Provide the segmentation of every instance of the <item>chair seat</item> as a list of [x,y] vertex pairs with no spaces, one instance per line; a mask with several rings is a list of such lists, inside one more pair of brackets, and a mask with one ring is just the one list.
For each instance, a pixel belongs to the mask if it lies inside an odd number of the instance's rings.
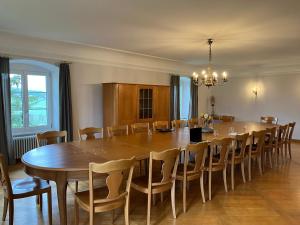
[[[134,188],[134,189],[147,194],[148,192],[148,183],[149,179],[148,176],[141,176],[139,177],[133,178],[132,181],[131,187]],[[157,186],[152,186],[152,193],[154,194],[163,192],[170,189],[172,187],[172,183],[167,183],[169,184],[164,184]],[[160,183],[162,179],[162,177],[160,176],[158,177],[153,177],[152,179],[152,183]]]
[[[241,155],[235,155],[234,158],[234,163],[236,164],[240,164],[242,162],[243,158]],[[228,157],[228,163],[231,164],[232,164],[232,154],[229,154]]]
[[[109,201],[101,203],[98,203],[94,205],[95,209],[95,212],[98,212],[109,211],[113,209],[119,208],[123,205],[125,204],[125,197],[124,197],[114,201]],[[75,197],[78,203],[84,210],[89,211],[89,200],[90,198],[89,193],[90,195],[89,190],[85,191],[75,193]],[[106,198],[108,194],[108,188],[106,187],[100,187],[102,188],[98,188],[94,189],[94,201],[95,201]]]
[[15,198],[23,198],[23,197],[35,195],[47,192],[51,187],[47,182],[47,181],[34,177],[30,177],[23,179],[19,179],[15,181],[12,182],[12,189],[14,197]]
[[[201,172],[194,172],[194,165],[190,165],[190,163],[187,167],[187,180],[189,181],[199,178],[201,174],[199,173]],[[184,176],[184,164],[179,164],[177,169],[177,173],[176,178],[178,180],[183,180]]]

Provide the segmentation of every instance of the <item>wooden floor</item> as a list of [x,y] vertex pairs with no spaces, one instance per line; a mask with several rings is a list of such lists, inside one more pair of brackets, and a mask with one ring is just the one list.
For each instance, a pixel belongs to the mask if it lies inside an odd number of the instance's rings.
[[[187,198],[188,202],[188,209],[186,214],[182,213],[182,196],[179,185],[176,192],[176,203],[177,219],[173,219],[171,211],[170,196],[166,196],[163,203],[158,202],[152,207],[151,224],[182,224],[195,225],[193,224],[228,225],[234,224],[243,225],[265,225],[287,225],[300,224],[300,144],[293,144],[293,159],[284,166],[274,169],[267,168],[263,176],[259,176],[256,170],[251,182],[243,184],[241,180],[239,170],[236,173],[236,189],[225,194],[221,174],[215,174],[213,182],[213,200],[202,204],[199,186],[199,182],[191,183]],[[35,198],[24,199],[15,201],[15,225],[25,225],[48,224],[47,218],[46,197],[45,195],[43,213],[41,213],[38,207],[35,203]],[[132,191],[130,213],[131,224],[146,224],[146,195]],[[73,224],[74,218],[73,198],[72,189],[68,188],[68,224]],[[59,224],[59,217],[57,205],[55,184],[52,182],[53,204],[53,224]],[[112,224],[112,213],[103,213],[97,215],[95,224]],[[11,168],[10,175],[12,179],[19,178],[26,176],[22,170],[22,165],[18,165]],[[121,210],[116,212],[114,224],[124,224],[123,214]],[[88,224],[88,214],[82,210],[80,216],[81,224]],[[87,183],[80,182],[80,188],[83,189],[87,187]],[[1,213],[3,208],[2,191],[1,189]],[[8,224],[8,219],[1,224]],[[230,176],[228,176],[228,184],[230,184]],[[208,194],[206,185],[206,195]]]

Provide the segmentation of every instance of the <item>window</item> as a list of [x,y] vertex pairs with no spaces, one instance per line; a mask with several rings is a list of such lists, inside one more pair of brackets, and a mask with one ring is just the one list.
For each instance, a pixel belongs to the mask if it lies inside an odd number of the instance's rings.
[[146,89],[140,89],[139,92],[139,119],[147,119],[152,118],[152,112],[153,106],[152,102],[153,96],[153,89],[149,88],[144,88]]
[[51,127],[51,117],[50,112],[51,100],[49,99],[51,95],[50,90],[50,75],[46,72],[20,71],[13,71],[10,75],[11,91],[11,118],[13,133],[33,133],[41,130],[46,129]]
[[190,77],[186,77],[182,76],[180,78],[180,119],[186,120],[189,119],[190,105],[191,87],[191,81]]

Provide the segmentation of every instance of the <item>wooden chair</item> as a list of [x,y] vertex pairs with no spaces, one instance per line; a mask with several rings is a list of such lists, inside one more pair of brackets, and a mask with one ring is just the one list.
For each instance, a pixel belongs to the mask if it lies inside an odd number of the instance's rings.
[[[96,137],[95,135],[97,134],[101,137],[99,138],[103,138],[103,128],[87,127],[88,128],[80,129],[78,131],[81,142],[83,140],[94,140],[96,139]],[[84,138],[85,135],[85,139]]]
[[[210,147],[210,151],[208,165],[205,166],[204,170],[208,172],[209,178],[209,200],[211,200],[211,190],[212,172],[223,171],[223,180],[226,193],[227,191],[227,184],[226,171],[228,154],[232,146],[232,143],[233,139],[231,138],[224,138],[222,139],[215,139],[211,142]],[[217,151],[219,156],[217,159],[213,157],[215,149]]]
[[279,158],[281,155],[281,163],[284,164],[284,149],[286,141],[286,137],[288,132],[289,126],[288,124],[284,125],[279,126],[276,138],[277,143],[276,150],[276,156],[275,161],[276,159],[276,164],[278,167],[279,163]]
[[156,131],[158,129],[168,129],[169,127],[169,121],[157,121],[153,122],[153,131]]
[[55,144],[60,142],[60,139],[63,139],[63,142],[67,142],[67,131],[49,131],[42,133],[37,133],[36,135],[37,145],[39,148],[42,144],[42,141],[44,141],[46,145]]
[[277,144],[276,137],[277,127],[273,127],[271,128],[267,128],[266,131],[266,135],[265,142],[263,150],[263,158],[264,162],[263,165],[266,165],[267,163],[267,155],[269,159],[269,161],[270,168],[272,168],[273,160],[273,154],[275,151]]
[[222,115],[222,117],[221,115],[219,119],[224,122],[233,122],[235,118],[236,117],[232,116]]
[[[205,161],[207,153],[208,146],[208,142],[199,142],[201,143],[193,144],[189,144],[186,149],[184,153],[184,163],[179,165],[177,173],[176,180],[182,181],[183,183],[183,211],[186,212],[186,198],[187,186],[187,182],[199,179],[200,183],[200,187],[202,198],[203,203],[205,203],[204,187],[203,182],[203,177]],[[193,156],[195,160],[194,162],[190,162],[191,156]]]
[[29,197],[34,196],[39,196],[41,200],[40,203],[40,208],[42,212],[42,194],[47,193],[48,205],[48,216],[49,224],[52,225],[52,206],[51,187],[46,181],[36,178],[31,177],[23,179],[19,179],[13,182],[12,183],[9,177],[8,170],[3,154],[0,154],[0,168],[1,184],[3,188],[4,203],[2,221],[5,221],[8,207],[9,209],[9,225],[13,225],[14,215],[14,200],[17,199]]
[[259,169],[260,175],[262,175],[262,153],[264,146],[265,142],[265,138],[266,130],[263,130],[259,131],[253,131],[250,137],[252,139],[251,142],[250,146],[248,146],[248,171],[249,181],[251,181],[251,168],[252,170],[251,163],[252,159],[256,159],[257,160]]
[[108,137],[119,136],[128,136],[128,125],[120,125],[122,126],[117,126],[107,127]]
[[171,122],[172,128],[172,129],[183,128],[187,126],[187,121],[185,120],[174,120]]
[[197,118],[191,118],[193,119],[189,119],[188,122],[188,127],[191,128],[198,127],[199,125],[199,119]]
[[[96,213],[110,211],[124,206],[125,225],[129,225],[129,212],[130,190],[131,183],[135,160],[134,157],[130,159],[125,159],[112,161],[101,164],[95,163],[89,163],[89,190],[75,193],[75,225],[78,225],[79,219],[79,207],[90,213],[89,224],[92,225],[94,224],[94,214]],[[107,174],[106,183],[106,187],[94,189],[94,176],[100,174]],[[122,183],[124,179],[124,175],[128,170],[129,172],[125,189],[124,191]]]
[[132,134],[139,133],[148,133],[149,135],[150,129],[148,121],[147,123],[135,123],[131,125]]
[[229,157],[228,163],[231,165],[231,187],[233,191],[235,186],[234,181],[235,176],[234,178],[235,165],[240,164],[241,166],[241,171],[244,184],[246,182],[244,166],[245,157],[245,153],[248,139],[249,135],[249,133],[244,133],[246,134],[240,134],[236,135],[234,140],[235,144]]
[[[179,159],[180,149],[169,149],[171,150],[166,150],[162,152],[150,152],[149,165],[149,171],[148,176],[145,176],[134,178],[132,182],[132,188],[148,195],[147,214],[147,225],[150,225],[151,203],[151,198],[152,194],[162,193],[166,191],[171,190],[171,199],[172,205],[173,217],[176,218],[175,203],[175,185],[176,173]],[[161,169],[158,174],[154,174],[153,165],[154,161],[159,161],[163,163]]]
[[277,117],[269,116],[261,116],[260,121],[263,123],[272,124],[276,124],[278,123],[278,119]]
[[293,123],[289,123],[288,126],[288,131],[286,137],[285,147],[286,157],[287,159],[287,149],[289,152],[290,159],[292,158],[291,151],[291,144],[294,130],[296,123],[297,122],[291,122]]

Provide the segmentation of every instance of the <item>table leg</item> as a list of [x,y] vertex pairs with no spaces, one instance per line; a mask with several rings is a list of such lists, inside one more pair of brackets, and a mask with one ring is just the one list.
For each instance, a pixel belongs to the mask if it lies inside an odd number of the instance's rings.
[[67,180],[66,173],[65,173],[62,172],[57,174],[56,179],[57,193],[58,203],[60,218],[60,225],[67,225],[67,217],[66,196],[67,184]]

